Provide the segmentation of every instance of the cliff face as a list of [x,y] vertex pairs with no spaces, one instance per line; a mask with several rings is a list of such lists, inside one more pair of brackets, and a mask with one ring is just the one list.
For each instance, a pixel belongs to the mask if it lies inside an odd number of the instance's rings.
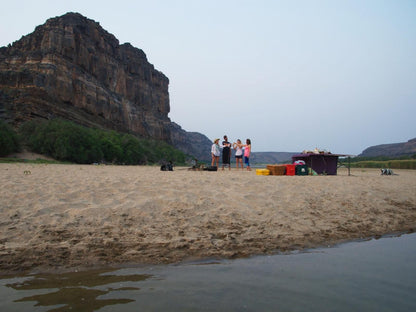
[[50,19],[43,25],[37,27],[33,33],[23,37],[11,46],[0,48],[0,118],[7,120],[15,125],[35,117],[46,118],[61,117],[85,125],[117,130],[136,134],[142,137],[159,139],[171,142],[171,124],[168,114],[170,109],[168,88],[169,80],[164,74],[156,70],[148,61],[143,51],[133,47],[128,43],[121,45],[115,37],[104,30],[99,24],[76,13],[69,13],[59,17]]

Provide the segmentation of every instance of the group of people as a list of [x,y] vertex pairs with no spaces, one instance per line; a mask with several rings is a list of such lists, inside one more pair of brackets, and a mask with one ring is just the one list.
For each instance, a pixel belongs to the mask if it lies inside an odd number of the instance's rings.
[[224,134],[224,140],[221,145],[219,144],[220,138],[214,140],[211,150],[211,154],[212,158],[211,166],[218,166],[220,156],[222,151],[222,170],[227,165],[231,171],[231,149],[233,148],[235,151],[236,166],[238,170],[239,168],[244,169],[243,162],[243,156],[244,158],[244,162],[246,165],[247,170],[251,171],[250,165],[251,143],[251,139],[246,139],[246,144],[242,144],[241,140],[239,138],[236,142],[232,143],[228,141],[228,137]]

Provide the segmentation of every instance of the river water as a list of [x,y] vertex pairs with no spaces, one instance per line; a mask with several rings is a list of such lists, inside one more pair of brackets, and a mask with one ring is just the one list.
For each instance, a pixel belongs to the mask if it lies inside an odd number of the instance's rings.
[[269,256],[258,256],[247,259],[209,261],[172,265],[144,266],[114,270],[106,270],[48,275],[32,275],[20,277],[0,278],[0,311],[186,311],[416,311],[416,234],[407,234],[399,236],[382,238],[359,242],[352,242],[329,248],[314,249],[302,252]]

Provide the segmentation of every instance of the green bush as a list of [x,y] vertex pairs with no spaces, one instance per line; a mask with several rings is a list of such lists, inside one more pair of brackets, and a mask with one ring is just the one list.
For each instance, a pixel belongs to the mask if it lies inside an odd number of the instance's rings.
[[17,134],[12,128],[12,127],[7,124],[3,121],[0,120],[0,157],[2,157],[6,156],[15,152],[18,152],[20,148],[19,142]]
[[398,160],[394,160],[378,161],[377,160],[371,161],[361,161],[353,163],[351,163],[351,167],[362,168],[380,168],[401,169],[416,169],[416,160],[414,159],[396,159]]
[[66,161],[84,164],[87,163],[96,163],[106,162],[110,163],[134,165],[139,164],[154,164],[164,160],[173,162],[176,164],[184,164],[186,159],[185,154],[164,142],[152,140],[148,140],[140,139],[133,135],[97,129],[87,128],[67,121],[59,120],[53,120],[49,121],[31,121],[24,124],[19,131],[25,143],[32,151],[49,156],[61,161]]

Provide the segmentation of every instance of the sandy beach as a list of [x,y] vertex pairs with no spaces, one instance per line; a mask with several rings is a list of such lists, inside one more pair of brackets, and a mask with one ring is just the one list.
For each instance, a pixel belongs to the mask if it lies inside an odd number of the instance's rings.
[[87,165],[52,165],[19,163],[15,164],[0,164],[0,273],[70,270],[104,266],[168,263],[209,258],[231,258],[331,245],[345,241],[416,230],[416,170],[395,170],[396,176],[381,176],[378,169],[352,169],[350,177],[345,169],[339,170],[337,176],[257,176],[255,172],[228,170],[215,172],[193,171],[175,167],[174,172],[161,172],[158,167]]

